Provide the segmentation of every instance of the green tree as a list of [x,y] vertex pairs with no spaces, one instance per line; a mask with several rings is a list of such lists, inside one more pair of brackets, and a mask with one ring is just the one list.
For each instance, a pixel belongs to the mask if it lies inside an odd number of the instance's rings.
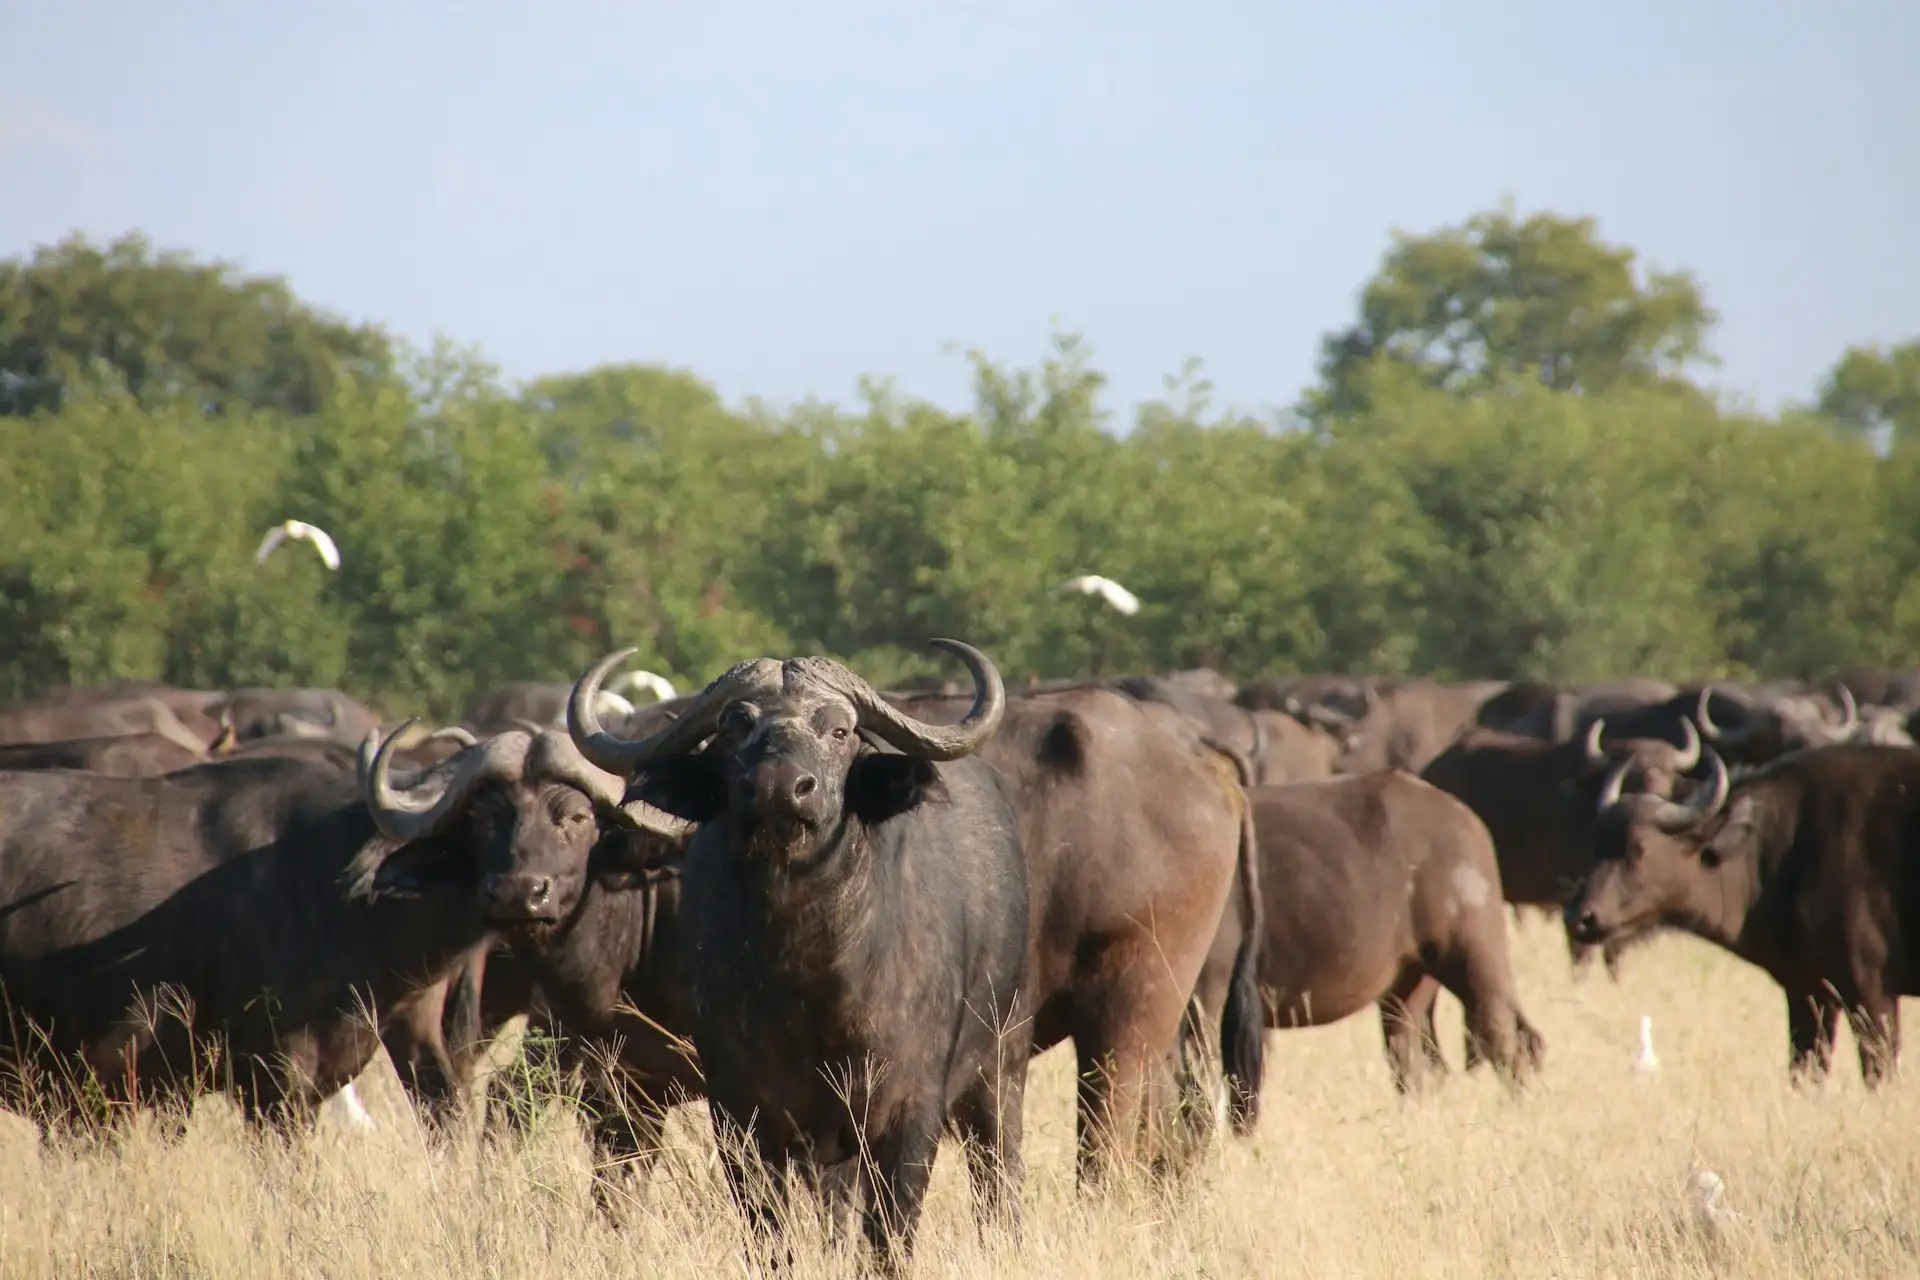
[[131,232],[101,249],[79,235],[36,250],[29,259],[0,260],[0,415],[58,409],[71,389],[96,380],[120,385],[144,402],[188,398],[215,412],[241,407],[271,408],[299,414],[315,412],[341,379],[382,375],[394,364],[389,341],[377,327],[351,325],[301,303],[277,277],[243,275],[229,263],[197,261],[182,253],[157,253],[143,236]]
[[1716,318],[1692,277],[1685,272],[1637,272],[1635,251],[1600,240],[1594,220],[1541,213],[1521,219],[1509,206],[1423,236],[1395,231],[1391,250],[1362,292],[1357,322],[1323,340],[1320,388],[1307,399],[1310,414],[1350,410],[1367,403],[1369,366],[1390,362],[1432,386],[1463,394],[1483,391],[1517,378],[1555,390],[1591,393],[1625,385],[1677,384],[1690,362],[1711,360],[1705,344]]
[[1920,438],[1920,338],[1887,348],[1875,346],[1849,348],[1822,384],[1819,410],[1849,429],[1864,434],[1887,429],[1897,444]]

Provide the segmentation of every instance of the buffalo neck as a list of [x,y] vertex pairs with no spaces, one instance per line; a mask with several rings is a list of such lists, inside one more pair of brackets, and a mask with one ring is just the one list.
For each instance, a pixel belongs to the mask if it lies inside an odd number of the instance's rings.
[[1764,967],[1777,945],[1776,923],[1766,904],[1769,888],[1777,882],[1779,868],[1794,840],[1794,826],[1768,802],[1773,797],[1761,793],[1713,832],[1709,845],[1721,856],[1720,866],[1704,872],[1709,878],[1683,924],[1688,930]]
[[845,973],[865,966],[875,905],[877,862],[872,834],[859,820],[846,815],[818,841],[789,847],[785,856],[767,857],[764,850],[750,850],[741,836],[729,829],[726,854],[743,880],[742,887],[768,946],[765,958],[777,970],[796,974]]
[[[390,1008],[402,997],[445,974],[467,951],[489,938],[492,931],[479,911],[476,896],[450,888],[368,901],[349,897],[338,879],[339,867],[312,866],[311,871],[324,871],[328,882],[304,888],[318,908],[303,917],[313,936],[304,941],[311,955],[324,956],[335,986],[350,986],[368,995],[377,1011]],[[343,847],[356,852],[371,841],[383,839],[363,803],[346,806],[335,818]]]

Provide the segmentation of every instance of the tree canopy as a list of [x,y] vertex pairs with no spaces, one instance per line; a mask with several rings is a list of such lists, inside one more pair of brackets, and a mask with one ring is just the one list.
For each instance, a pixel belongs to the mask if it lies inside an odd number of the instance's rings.
[[[1630,674],[1814,676],[1852,665],[1907,661],[1920,645],[1920,450],[1913,449],[1916,344],[1843,353],[1817,407],[1770,416],[1732,410],[1684,380],[1713,316],[1687,276],[1637,276],[1632,252],[1600,243],[1591,221],[1498,211],[1428,237],[1397,238],[1346,334],[1332,341],[1311,429],[1213,411],[1197,365],[1117,424],[1093,353],[1067,334],[1031,369],[973,359],[974,406],[953,413],[874,383],[851,405],[807,403],[779,413],[730,406],[693,372],[636,362],[553,375],[513,389],[478,356],[446,345],[417,354],[314,313],[284,288],[125,240],[104,254],[74,240],[0,267],[13,414],[1,417],[0,698],[56,684],[151,676],[202,687],[291,682],[347,686],[393,713],[455,718],[478,689],[514,678],[568,679],[618,645],[688,686],[746,655],[818,652],[846,659],[880,682],[943,670],[925,639],[955,634],[986,647],[1012,680],[1211,665],[1242,677],[1311,670],[1574,680]],[[260,535],[291,516],[328,529],[344,558],[337,574],[296,543],[255,565]],[[1059,586],[1086,572],[1117,579],[1143,602],[1131,617]],[[1883,424],[1896,430],[1891,452],[1862,437]]]
[[315,412],[341,380],[381,376],[392,367],[393,351],[377,328],[352,325],[302,304],[278,278],[242,275],[227,263],[196,261],[180,253],[156,253],[144,236],[131,232],[101,249],[78,235],[39,249],[28,259],[0,261],[0,415],[60,408],[69,389],[113,380],[143,402],[189,397],[213,413],[239,407],[277,409],[298,414]]
[[1687,272],[1637,272],[1635,251],[1601,241],[1594,220],[1540,213],[1522,219],[1507,207],[1425,235],[1396,232],[1385,262],[1361,293],[1357,321],[1323,340],[1318,406],[1338,410],[1364,405],[1371,366],[1386,363],[1436,388],[1462,393],[1484,391],[1517,377],[1557,391],[1592,393],[1623,387],[1677,383],[1688,364],[1711,358],[1706,343],[1717,317]]

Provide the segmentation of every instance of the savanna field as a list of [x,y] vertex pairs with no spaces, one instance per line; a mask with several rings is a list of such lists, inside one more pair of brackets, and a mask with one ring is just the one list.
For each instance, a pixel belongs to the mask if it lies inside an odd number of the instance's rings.
[[[1256,1140],[1225,1142],[1179,1192],[1159,1195],[1136,1184],[1089,1203],[1074,1194],[1071,1054],[1057,1049],[1036,1062],[1027,1097],[1026,1236],[1017,1244],[977,1236],[957,1150],[943,1145],[913,1271],[927,1277],[1532,1277],[1908,1277],[1920,1272],[1914,1188],[1920,1184],[1920,1108],[1910,1081],[1867,1095],[1844,1031],[1833,1079],[1803,1093],[1788,1088],[1783,999],[1764,975],[1689,937],[1662,937],[1627,956],[1620,983],[1571,976],[1560,926],[1529,915],[1515,930],[1516,974],[1528,1013],[1549,1040],[1545,1074],[1518,1100],[1485,1071],[1462,1077],[1460,1008],[1443,998],[1441,1032],[1454,1074],[1412,1102],[1394,1097],[1371,1012],[1331,1028],[1271,1035],[1265,1112]],[[184,1141],[168,1146],[144,1123],[121,1153],[41,1148],[24,1120],[9,1118],[0,1163],[0,1274],[10,1277],[325,1277],[718,1276],[750,1273],[700,1103],[679,1112],[667,1156],[617,1229],[607,1225],[590,1197],[588,1150],[566,1108],[551,1104],[526,1139],[463,1137],[441,1150],[425,1140],[384,1057],[359,1084],[379,1129],[362,1134],[326,1114],[314,1136],[289,1148],[248,1138],[226,1100],[202,1100]],[[811,1223],[797,1230],[797,1276],[845,1276],[860,1264],[852,1244],[825,1245]],[[1701,1169],[1721,1175],[1730,1219],[1705,1225],[1687,1183]],[[1634,1069],[1639,1016],[1651,1014],[1661,1069],[1650,1076]]]

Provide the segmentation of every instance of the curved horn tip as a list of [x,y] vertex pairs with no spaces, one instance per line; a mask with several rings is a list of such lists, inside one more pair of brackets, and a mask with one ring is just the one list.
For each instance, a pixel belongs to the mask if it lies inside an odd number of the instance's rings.
[[1603,745],[1603,738],[1605,725],[1604,717],[1597,717],[1590,726],[1585,739],[1585,753],[1589,762],[1595,764],[1603,762],[1607,757]]
[[1706,752],[1712,772],[1712,780],[1707,792],[1707,800],[1703,803],[1696,803],[1688,805],[1698,816],[1698,821],[1702,821],[1718,812],[1725,802],[1730,791],[1730,776],[1724,761],[1718,753],[1709,748]]
[[1683,716],[1681,722],[1685,742],[1680,749],[1680,754],[1674,759],[1678,771],[1683,773],[1692,769],[1700,762],[1702,746],[1700,732],[1690,718]]
[[637,647],[627,647],[608,654],[586,672],[575,682],[566,707],[566,727],[576,735],[597,733],[601,731],[597,710],[593,704],[607,676],[617,667],[638,652]]
[[1602,814],[1622,800],[1626,775],[1633,765],[1632,757],[1618,763],[1609,773],[1602,788],[1596,807],[1596,814]]

